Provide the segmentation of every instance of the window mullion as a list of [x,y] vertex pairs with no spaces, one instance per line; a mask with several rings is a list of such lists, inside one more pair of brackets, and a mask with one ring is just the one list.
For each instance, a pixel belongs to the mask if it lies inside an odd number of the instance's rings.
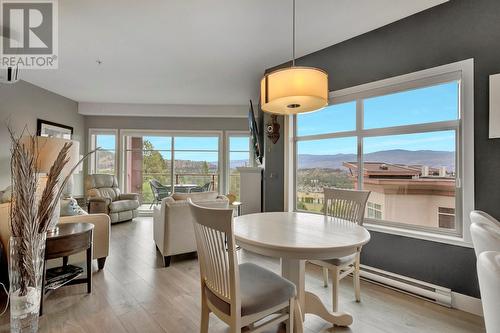
[[357,147],[357,152],[358,174],[358,190],[363,190],[363,176],[364,172],[363,155],[363,138],[362,133],[364,125],[364,105],[362,99],[358,99],[356,102],[356,125]]
[[175,168],[174,170],[175,158],[175,138],[173,135],[171,138],[171,148],[172,146],[171,153],[171,165],[170,169],[171,179],[171,192],[175,192],[174,174]]

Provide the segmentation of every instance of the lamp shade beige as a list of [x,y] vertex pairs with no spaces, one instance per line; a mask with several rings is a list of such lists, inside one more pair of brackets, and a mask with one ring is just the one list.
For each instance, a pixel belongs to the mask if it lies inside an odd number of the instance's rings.
[[[38,158],[37,163],[37,171],[40,173],[47,173],[49,172],[64,144],[71,142],[73,143],[68,153],[69,160],[62,172],[62,177],[67,176],[71,170],[79,161],[79,142],[77,141],[58,138],[36,136],[36,146]],[[29,149],[29,137],[23,137],[22,142]]]
[[320,69],[309,67],[294,67],[274,71],[265,75],[261,81],[261,107],[263,111],[276,114],[287,115],[309,112],[324,108],[328,103],[328,74]]

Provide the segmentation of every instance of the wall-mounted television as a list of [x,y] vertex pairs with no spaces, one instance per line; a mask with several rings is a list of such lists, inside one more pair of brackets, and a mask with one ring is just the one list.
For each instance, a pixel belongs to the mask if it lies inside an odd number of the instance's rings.
[[263,148],[261,140],[261,136],[259,135],[259,131],[255,118],[252,101],[250,99],[250,106],[248,114],[249,128],[250,133],[252,142],[252,145],[256,159],[259,164],[262,164],[263,160]]

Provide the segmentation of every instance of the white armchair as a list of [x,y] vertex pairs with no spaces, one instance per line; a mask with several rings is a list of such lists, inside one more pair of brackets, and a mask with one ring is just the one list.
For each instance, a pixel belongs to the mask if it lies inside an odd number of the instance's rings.
[[490,251],[486,251],[479,254],[477,262],[477,267],[479,283],[482,299],[485,324],[487,333],[500,333],[500,318],[499,314],[500,304],[500,252]]
[[485,251],[496,251],[500,252],[500,222],[487,213],[480,211],[472,211],[470,214],[471,221],[472,223],[470,227],[471,235],[476,255],[476,256]]
[[229,202],[226,197],[215,192],[201,192],[199,193],[175,193],[170,196],[163,199],[160,206],[154,206],[153,218],[154,222],[153,235],[156,246],[164,258],[164,263],[167,268],[170,264],[171,256],[181,254],[193,252],[197,250],[194,232],[193,219],[187,200],[189,198],[197,204],[204,207],[219,208],[228,208]]

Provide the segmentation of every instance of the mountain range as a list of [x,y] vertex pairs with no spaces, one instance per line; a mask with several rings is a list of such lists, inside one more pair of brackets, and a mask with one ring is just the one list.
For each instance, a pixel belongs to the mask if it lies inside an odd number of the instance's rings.
[[[445,151],[421,150],[413,151],[397,149],[395,150],[387,150],[370,153],[364,155],[365,162],[378,162],[409,165],[426,165],[430,167],[446,167],[448,171],[455,171],[455,152]],[[343,162],[357,162],[357,154],[312,155],[314,154],[299,154],[297,160],[299,169],[318,168],[326,168],[337,169],[342,168]]]

